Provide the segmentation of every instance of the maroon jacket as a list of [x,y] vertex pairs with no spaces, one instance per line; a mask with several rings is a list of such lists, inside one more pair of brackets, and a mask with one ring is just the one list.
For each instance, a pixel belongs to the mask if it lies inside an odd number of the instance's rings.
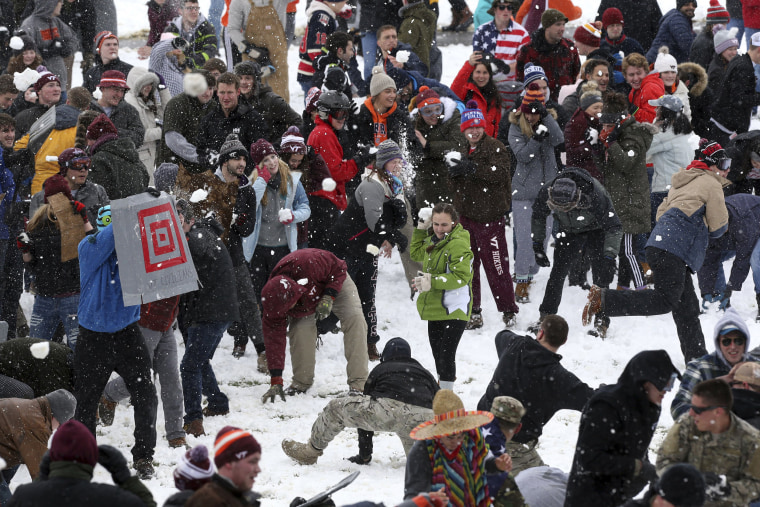
[[558,101],[560,88],[565,85],[574,84],[580,71],[580,61],[578,52],[571,40],[564,38],[557,44],[553,46],[546,41],[543,28],[532,33],[530,43],[521,47],[517,60],[516,78],[519,82],[524,82],[524,68],[526,64],[534,64],[542,67],[547,78],[552,100]]
[[601,131],[601,126],[596,118],[589,117],[582,109],[578,108],[564,129],[566,156],[567,154],[566,165],[569,167],[577,167],[585,169],[595,178],[603,184],[603,175],[596,165],[594,158],[595,153],[603,154],[604,150],[601,141],[598,141],[592,145],[588,142],[586,133],[589,128],[594,128],[599,134]]
[[155,331],[162,332],[169,330],[177,316],[180,296],[175,296],[149,303],[141,304],[139,326]]
[[167,26],[179,13],[173,0],[168,0],[162,5],[157,4],[155,1],[151,0],[147,3],[148,7],[148,14],[150,30],[146,45],[151,46],[160,41],[161,34],[164,32]]
[[268,281],[262,289],[263,325],[264,340],[267,352],[268,367],[272,376],[281,376],[284,366],[286,337],[288,317],[301,318],[314,314],[318,303],[324,294],[336,298],[347,276],[346,263],[327,251],[307,248],[293,252],[284,257],[273,269]]

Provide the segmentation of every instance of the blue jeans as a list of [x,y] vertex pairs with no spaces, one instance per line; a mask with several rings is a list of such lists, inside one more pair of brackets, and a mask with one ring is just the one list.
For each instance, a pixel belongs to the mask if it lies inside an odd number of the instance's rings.
[[222,34],[222,30],[221,19],[223,13],[225,1],[223,0],[211,0],[209,10],[208,19],[214,27],[215,31],[218,41],[218,47],[222,47],[223,45],[221,41]]
[[372,75],[372,69],[375,64],[375,60],[377,45],[376,32],[369,29],[362,38],[362,42],[364,66],[364,79],[369,82]]
[[732,29],[730,28],[736,27],[738,30],[736,38],[741,46],[742,37],[745,31],[743,19],[730,19],[727,25],[727,29]]
[[69,347],[74,351],[79,334],[78,317],[79,293],[71,296],[54,298],[37,295],[34,302],[30,325],[30,336],[37,339],[52,340],[59,321],[63,324]]
[[714,287],[713,290],[717,292],[723,292],[726,287],[726,280],[724,271],[723,267],[723,263],[729,259],[735,257],[736,253],[733,249],[729,251],[722,251],[721,254]]
[[207,396],[209,409],[220,413],[229,410],[229,402],[227,396],[220,391],[210,361],[224,333],[231,323],[226,322],[203,322],[194,324],[187,329],[187,339],[185,353],[181,362],[180,369],[183,391],[185,414],[184,420],[187,424],[196,419],[202,419],[202,395]]
[[9,488],[9,483],[14,476],[16,472],[20,465],[15,465],[17,466],[7,468],[0,473],[0,505],[7,505],[11,498],[12,494]]

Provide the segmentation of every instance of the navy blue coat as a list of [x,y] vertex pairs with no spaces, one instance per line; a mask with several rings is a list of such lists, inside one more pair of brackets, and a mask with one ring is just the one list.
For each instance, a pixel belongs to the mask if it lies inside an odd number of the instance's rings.
[[736,255],[726,288],[735,291],[741,290],[743,283],[749,272],[751,254],[760,236],[760,196],[756,196],[742,193],[729,196],[725,198],[726,207],[729,213],[728,231],[720,237],[710,239],[702,267],[698,272],[698,277],[700,289],[703,294],[712,292],[717,278],[718,269],[722,269],[721,253],[725,251],[735,251]]
[[662,17],[656,37],[646,55],[648,62],[653,63],[656,59],[659,48],[663,46],[667,46],[671,55],[676,59],[678,63],[689,61],[689,56],[692,44],[697,36],[693,32],[691,20],[682,13],[676,9],[672,9]]

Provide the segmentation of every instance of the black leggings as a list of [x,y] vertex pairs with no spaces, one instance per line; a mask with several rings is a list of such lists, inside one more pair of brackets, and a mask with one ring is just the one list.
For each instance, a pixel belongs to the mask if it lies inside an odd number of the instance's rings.
[[456,353],[459,342],[467,324],[467,321],[461,320],[443,320],[441,321],[428,321],[428,331],[429,339],[435,362],[439,380],[452,382],[456,380]]

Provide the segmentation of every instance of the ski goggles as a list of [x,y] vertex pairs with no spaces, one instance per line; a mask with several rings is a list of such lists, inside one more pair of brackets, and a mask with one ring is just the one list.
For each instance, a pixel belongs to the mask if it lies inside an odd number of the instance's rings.
[[433,103],[435,104],[430,104],[423,107],[419,109],[420,113],[424,116],[428,117],[437,116],[441,115],[443,111],[443,105],[440,103]]
[[347,118],[348,116],[348,111],[346,110],[335,110],[331,112],[331,114],[332,118],[336,120],[342,120]]
[[69,170],[81,171],[84,170],[89,170],[91,162],[91,158],[76,158],[78,159],[73,159],[69,161],[65,164],[65,168]]
[[719,170],[724,171],[729,170],[731,166],[732,159],[728,158],[722,158],[724,159],[719,159],[716,164]]

